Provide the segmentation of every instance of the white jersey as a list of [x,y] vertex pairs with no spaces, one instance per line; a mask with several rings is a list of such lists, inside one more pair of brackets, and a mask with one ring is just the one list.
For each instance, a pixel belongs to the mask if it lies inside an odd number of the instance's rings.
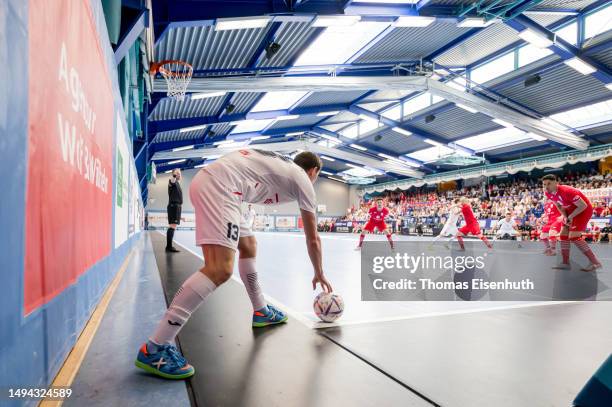
[[508,221],[504,218],[499,221],[497,225],[499,229],[497,233],[500,234],[512,234],[516,232],[515,227],[516,227],[516,223],[513,218],[509,221]]
[[243,202],[264,205],[274,205],[293,201],[297,201],[299,208],[316,214],[316,202],[314,189],[312,183],[303,169],[294,163],[291,159],[273,152],[255,149],[246,149],[229,153],[203,169],[219,180],[232,193],[240,196]]
[[460,211],[458,208],[452,208],[449,213],[445,224],[444,227],[449,227],[456,226],[457,223],[459,219]]

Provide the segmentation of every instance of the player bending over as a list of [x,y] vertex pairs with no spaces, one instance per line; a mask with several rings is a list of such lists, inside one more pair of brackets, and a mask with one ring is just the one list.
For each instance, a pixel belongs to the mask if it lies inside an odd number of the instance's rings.
[[512,212],[507,212],[504,218],[499,221],[495,227],[496,231],[494,241],[498,240],[499,237],[504,238],[507,236],[509,237],[514,236],[516,237],[518,243],[518,247],[521,248],[522,235],[518,229],[516,221],[512,217]]
[[360,235],[359,243],[355,250],[361,250],[366,233],[372,233],[375,228],[384,233],[386,236],[392,249],[394,249],[394,245],[391,233],[386,225],[385,220],[389,214],[389,210],[385,207],[381,198],[376,198],[376,205],[369,209],[369,218]]
[[562,216],[554,202],[547,200],[544,207],[544,213],[545,223],[542,227],[540,237],[545,247],[544,254],[548,256],[556,256],[556,242],[559,236],[559,234],[562,228]]
[[588,258],[591,264],[580,270],[589,272],[601,268],[601,264],[586,242],[583,240],[582,235],[586,229],[589,221],[593,213],[593,208],[588,198],[578,189],[568,186],[559,184],[556,176],[550,173],[542,178],[543,185],[546,197],[554,203],[561,214],[563,226],[560,233],[560,240],[562,259],[562,264],[555,268],[569,269],[570,247],[572,243]]
[[460,199],[456,198],[453,203],[449,208],[448,217],[442,229],[438,235],[434,239],[432,243],[436,242],[442,238],[447,236],[447,241],[452,240],[456,235],[458,231],[457,224],[459,217],[461,213],[460,203]]
[[467,235],[471,234],[477,237],[482,240],[489,249],[492,249],[492,246],[484,235],[481,230],[478,222],[474,214],[468,198],[466,197],[460,198],[461,210],[463,216],[466,223],[466,225],[460,228],[456,236],[457,239],[461,248],[461,250],[465,250],[463,239]]
[[322,167],[319,157],[310,152],[302,152],[292,161],[288,158],[272,152],[252,149],[233,152],[219,159],[196,174],[190,186],[190,197],[196,213],[196,244],[201,246],[206,264],[184,282],[148,342],[142,345],[137,357],[136,366],[164,378],[181,379],[191,377],[195,372],[172,343],[182,327],[191,315],[214,290],[232,276],[235,252],[239,251],[238,269],[254,309],[253,326],[258,327],[285,322],[288,316],[266,303],[258,281],[256,269],[256,240],[249,229],[242,227],[241,212],[241,202],[261,204],[277,204],[294,201],[298,203],[303,221],[308,253],[314,269],[313,290],[318,283],[327,293],[333,290],[323,273],[321,243],[316,228],[316,205],[313,185]]

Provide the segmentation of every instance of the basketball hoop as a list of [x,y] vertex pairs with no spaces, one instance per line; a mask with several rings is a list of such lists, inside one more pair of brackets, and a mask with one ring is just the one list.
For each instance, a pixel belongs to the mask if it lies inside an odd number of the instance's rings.
[[167,85],[167,96],[180,101],[184,100],[187,87],[192,77],[193,71],[192,65],[188,63],[178,60],[167,60],[156,63],[152,63],[150,71],[152,75],[159,72],[165,80]]

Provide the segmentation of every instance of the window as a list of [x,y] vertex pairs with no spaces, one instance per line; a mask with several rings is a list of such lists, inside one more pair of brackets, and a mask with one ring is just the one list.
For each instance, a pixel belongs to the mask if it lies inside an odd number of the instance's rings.
[[389,22],[360,22],[353,25],[341,27],[340,26],[328,27],[299,57],[294,66],[317,65],[340,64],[344,63],[385,29],[389,26]]
[[532,44],[528,44],[519,48],[518,53],[518,66],[522,67],[545,57],[553,53],[550,49],[543,49],[539,48]]
[[608,6],[597,11],[585,17],[585,39],[587,39],[610,30],[612,29],[612,5],[608,5]]
[[404,116],[409,115],[421,110],[431,105],[431,95],[427,92],[422,94],[408,100],[403,104],[404,112]]
[[354,124],[343,130],[339,132],[342,136],[353,139],[357,138],[359,134],[358,125]]
[[482,84],[509,72],[514,70],[514,51],[504,55],[484,64],[479,67],[472,70],[470,79],[478,84]]
[[239,122],[237,126],[231,131],[232,134],[241,133],[261,131],[262,130],[274,122],[274,119],[266,119],[264,120],[246,120]]
[[575,128],[592,125],[593,124],[603,122],[609,120],[612,116],[612,99],[609,100],[575,109],[570,110],[549,116],[552,119],[571,127]]
[[268,92],[262,97],[251,111],[253,112],[277,110],[288,109],[308,93],[303,91],[275,91],[273,92]]
[[505,128],[503,129],[497,130],[481,134],[460,140],[456,143],[458,144],[478,152],[485,151],[511,144],[515,144],[521,142],[525,142],[534,140],[524,132],[515,128]]
[[359,134],[362,135],[375,129],[379,127],[379,123],[377,121],[373,120],[361,120],[359,123]]
[[408,157],[425,162],[435,161],[441,157],[451,154],[455,151],[449,147],[443,146],[433,146],[435,147],[428,148],[414,152],[415,153],[408,154]]
[[578,41],[577,42],[578,31],[576,22],[568,25],[560,29],[555,31],[555,34],[571,44],[576,45]]
[[398,103],[398,104],[391,108],[383,112],[382,113],[381,115],[392,120],[400,121],[401,117],[401,104]]

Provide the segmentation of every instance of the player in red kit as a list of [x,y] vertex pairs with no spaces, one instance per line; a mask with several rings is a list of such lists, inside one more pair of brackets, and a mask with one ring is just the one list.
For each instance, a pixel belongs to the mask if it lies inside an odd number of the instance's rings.
[[462,250],[465,250],[463,239],[467,235],[471,234],[481,239],[490,250],[492,247],[487,238],[483,234],[480,228],[478,221],[474,215],[469,199],[463,196],[460,201],[462,214],[466,223],[466,225],[460,228],[456,236],[457,239]]
[[556,175],[549,174],[542,178],[543,185],[546,197],[550,200],[554,202],[562,217],[563,226],[560,233],[562,260],[562,265],[556,268],[566,269],[570,268],[569,259],[571,242],[588,258],[591,264],[580,270],[589,272],[594,271],[602,267],[602,265],[583,238],[581,234],[585,231],[593,213],[593,208],[588,198],[578,189],[568,186],[559,184]]
[[548,199],[545,204],[544,211],[545,224],[542,227],[540,238],[545,246],[545,250],[544,254],[548,256],[556,256],[556,242],[563,225],[562,216],[554,202]]
[[381,198],[377,198],[376,201],[376,205],[369,210],[369,218],[361,233],[359,243],[356,250],[360,250],[363,244],[364,239],[366,231],[369,233],[373,232],[375,228],[384,233],[386,236],[392,249],[394,248],[393,240],[385,222],[384,221],[389,214],[389,210],[385,207]]

